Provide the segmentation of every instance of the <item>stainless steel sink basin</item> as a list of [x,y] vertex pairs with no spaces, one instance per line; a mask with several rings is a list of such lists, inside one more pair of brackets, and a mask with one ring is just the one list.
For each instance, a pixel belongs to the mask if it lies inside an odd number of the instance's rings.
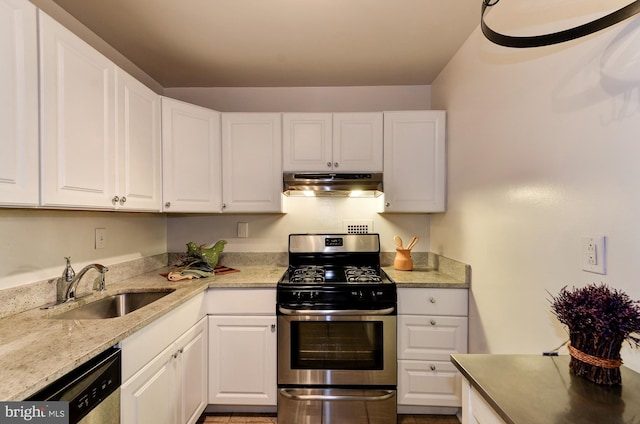
[[166,290],[131,292],[122,293],[103,298],[59,314],[53,316],[52,318],[61,319],[103,319],[121,317],[154,302],[159,299],[175,291],[175,289],[166,289]]

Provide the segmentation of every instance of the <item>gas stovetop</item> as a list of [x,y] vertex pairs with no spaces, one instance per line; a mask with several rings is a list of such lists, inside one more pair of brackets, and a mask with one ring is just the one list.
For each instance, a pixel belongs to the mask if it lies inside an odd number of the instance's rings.
[[291,234],[289,238],[289,267],[278,283],[277,296],[279,305],[294,308],[317,309],[374,309],[380,307],[396,306],[396,289],[395,284],[380,267],[380,246],[378,234]]

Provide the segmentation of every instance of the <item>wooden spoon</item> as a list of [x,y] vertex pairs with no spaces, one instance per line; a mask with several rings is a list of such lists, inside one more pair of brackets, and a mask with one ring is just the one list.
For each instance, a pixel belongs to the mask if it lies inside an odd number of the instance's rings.
[[412,249],[419,240],[419,237],[415,236],[414,236],[408,244],[406,249],[408,250]]
[[398,235],[395,235],[394,238],[393,237],[395,243],[398,248],[403,249],[402,240]]

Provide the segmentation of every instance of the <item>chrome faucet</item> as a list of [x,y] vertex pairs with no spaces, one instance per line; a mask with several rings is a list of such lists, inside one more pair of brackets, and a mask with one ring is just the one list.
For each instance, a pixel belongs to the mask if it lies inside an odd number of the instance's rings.
[[105,291],[105,274],[108,270],[108,268],[100,264],[91,264],[86,266],[74,276],[67,289],[64,297],[63,302],[67,302],[75,299],[77,286],[80,281],[86,273],[88,271],[91,269],[95,269],[100,273],[98,285],[97,290],[101,291]]

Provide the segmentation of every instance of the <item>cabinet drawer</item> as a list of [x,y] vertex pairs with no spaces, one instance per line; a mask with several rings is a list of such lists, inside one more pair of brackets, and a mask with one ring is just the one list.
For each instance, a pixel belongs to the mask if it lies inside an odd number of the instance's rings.
[[399,360],[398,365],[398,405],[407,405],[445,407],[461,407],[461,381],[462,377],[453,364],[442,361],[419,361]]
[[449,361],[450,353],[467,353],[467,345],[468,323],[466,317],[426,316],[407,315],[398,315],[398,358],[404,359]]
[[398,313],[403,314],[426,315],[437,315],[468,316],[468,289],[436,289],[414,288],[400,288],[398,291]]
[[212,315],[274,315],[276,311],[276,288],[263,289],[259,288],[230,288],[228,289],[210,289],[207,293],[207,314]]

